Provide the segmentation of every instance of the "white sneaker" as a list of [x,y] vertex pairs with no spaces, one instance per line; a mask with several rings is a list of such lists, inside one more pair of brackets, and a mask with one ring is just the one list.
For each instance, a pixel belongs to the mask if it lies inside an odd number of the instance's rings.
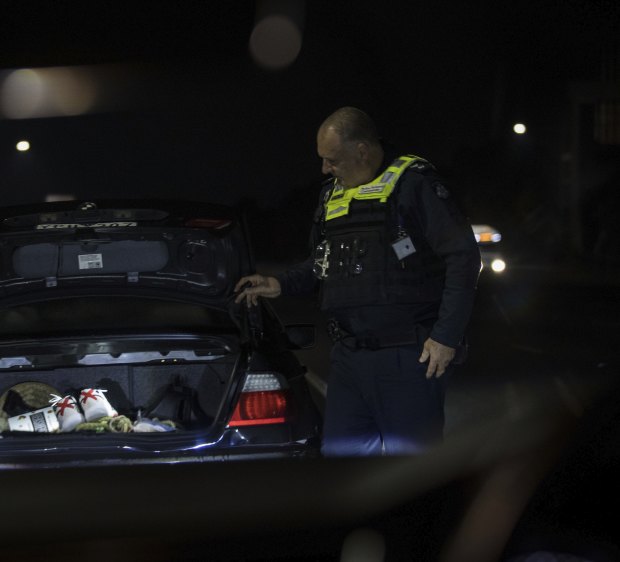
[[110,417],[117,416],[118,412],[114,409],[107,399],[104,394],[108,390],[100,389],[88,389],[82,389],[80,393],[80,405],[85,415],[86,421],[93,421],[108,416]]
[[84,422],[85,418],[80,409],[76,397],[69,395],[62,397],[52,394],[52,399],[50,400],[59,422],[61,432],[70,432],[79,424]]

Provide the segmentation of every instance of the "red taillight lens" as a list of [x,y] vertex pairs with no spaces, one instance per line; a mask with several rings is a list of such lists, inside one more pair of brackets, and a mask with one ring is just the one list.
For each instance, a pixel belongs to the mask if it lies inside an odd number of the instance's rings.
[[245,392],[241,394],[239,400],[229,423],[229,427],[251,425],[258,425],[283,423],[287,421],[290,414],[290,402],[289,395],[287,390],[275,390],[271,391]]

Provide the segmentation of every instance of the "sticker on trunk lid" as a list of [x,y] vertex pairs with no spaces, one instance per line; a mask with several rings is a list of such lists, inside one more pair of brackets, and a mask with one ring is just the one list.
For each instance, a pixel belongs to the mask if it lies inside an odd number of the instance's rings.
[[78,255],[79,268],[80,270],[89,269],[103,269],[102,254],[98,254],[84,254]]

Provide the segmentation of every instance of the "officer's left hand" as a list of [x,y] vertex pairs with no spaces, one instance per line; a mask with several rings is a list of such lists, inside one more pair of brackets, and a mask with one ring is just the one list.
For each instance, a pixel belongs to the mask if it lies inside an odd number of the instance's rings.
[[424,343],[423,350],[418,362],[423,363],[428,360],[429,362],[426,374],[427,379],[434,376],[439,377],[444,374],[446,369],[455,356],[455,349],[444,345],[430,338],[428,338]]

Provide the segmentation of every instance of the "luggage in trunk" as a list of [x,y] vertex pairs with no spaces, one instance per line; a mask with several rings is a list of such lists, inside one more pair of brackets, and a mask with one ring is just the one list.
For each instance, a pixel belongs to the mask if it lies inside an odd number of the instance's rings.
[[[103,389],[108,401],[117,412],[133,421],[140,417],[169,421],[179,429],[206,429],[215,419],[227,395],[236,360],[230,355],[203,363],[170,365],[166,364],[128,365],[99,365],[59,368],[25,372],[21,371],[0,373],[0,401],[2,429],[7,430],[7,418],[25,409],[35,409],[44,407],[45,394],[49,392],[48,403],[52,396],[52,390],[59,396],[71,395],[79,399],[81,389]],[[32,397],[27,396],[27,382],[34,388],[38,385],[38,389]],[[22,394],[16,392],[11,389],[20,390]]]

